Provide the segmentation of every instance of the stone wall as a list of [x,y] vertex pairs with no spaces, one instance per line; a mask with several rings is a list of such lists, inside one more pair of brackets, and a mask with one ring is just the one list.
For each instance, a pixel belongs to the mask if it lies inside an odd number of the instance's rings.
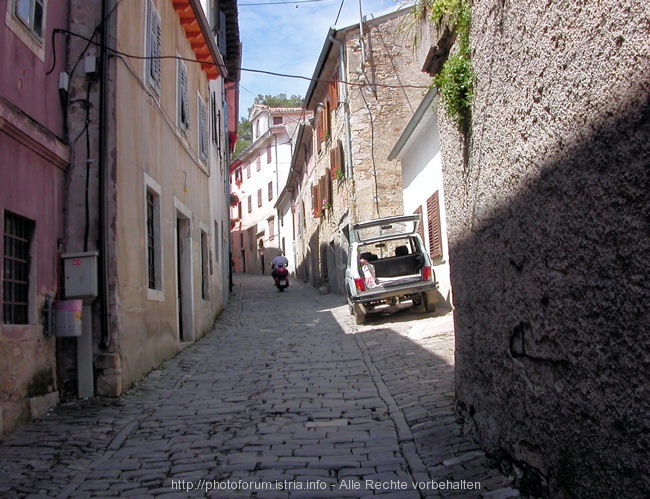
[[[471,42],[476,79],[471,138],[466,142],[444,116],[441,125],[456,332],[456,389],[459,409],[470,430],[489,453],[514,463],[526,473],[521,486],[537,495],[589,497],[640,497],[650,489],[647,467],[650,445],[649,408],[650,339],[648,268],[650,264],[650,57],[648,3],[641,1],[566,2],[481,0],[473,2]],[[469,160],[462,151],[469,143]]]
[[355,183],[355,222],[381,217],[403,214],[401,167],[398,162],[387,160],[390,152],[411,118],[431,82],[429,76],[420,71],[420,62],[414,49],[415,34],[407,28],[411,22],[410,10],[403,10],[393,17],[380,21],[368,22],[364,27],[364,52],[362,56],[358,33],[352,33],[347,37],[348,77],[353,84],[349,87],[350,103],[350,121]]

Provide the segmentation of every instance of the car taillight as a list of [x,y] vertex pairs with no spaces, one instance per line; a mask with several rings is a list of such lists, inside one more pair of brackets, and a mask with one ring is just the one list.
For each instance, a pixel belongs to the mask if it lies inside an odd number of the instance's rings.
[[361,278],[357,279],[354,279],[356,290],[358,292],[364,292],[365,290],[365,284],[364,279],[359,279]]
[[425,281],[430,281],[432,277],[432,273],[431,268],[432,267],[426,266],[422,268],[422,280]]

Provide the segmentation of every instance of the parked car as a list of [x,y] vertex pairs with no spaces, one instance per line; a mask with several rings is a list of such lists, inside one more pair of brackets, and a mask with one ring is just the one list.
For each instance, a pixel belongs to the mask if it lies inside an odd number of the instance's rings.
[[348,265],[345,272],[346,289],[350,312],[355,318],[356,324],[363,324],[368,313],[391,306],[402,304],[409,306],[422,305],[426,312],[434,312],[438,296],[437,283],[431,259],[418,232],[421,215],[401,215],[357,223],[352,226],[348,258]]

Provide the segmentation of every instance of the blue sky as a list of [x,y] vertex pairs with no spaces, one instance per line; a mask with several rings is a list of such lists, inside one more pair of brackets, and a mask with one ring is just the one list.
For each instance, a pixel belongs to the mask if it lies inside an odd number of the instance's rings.
[[[395,8],[399,3],[393,0],[301,0],[290,3],[286,0],[238,0],[240,38],[242,43],[242,68],[308,77],[312,76],[330,26],[344,27],[359,22],[359,1],[364,15],[375,14]],[[280,94],[305,96],[310,81],[302,79],[277,77],[241,70],[239,117],[247,117],[248,110],[257,95],[276,95]],[[341,7],[341,12],[336,23],[338,11]]]

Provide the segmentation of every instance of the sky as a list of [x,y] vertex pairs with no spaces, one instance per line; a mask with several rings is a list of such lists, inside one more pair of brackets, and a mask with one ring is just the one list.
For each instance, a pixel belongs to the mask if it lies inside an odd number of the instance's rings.
[[310,78],[313,74],[330,26],[335,26],[339,28],[358,23],[360,16],[360,1],[363,15],[382,13],[397,7],[399,3],[394,0],[298,0],[291,2],[287,0],[238,0],[240,39],[242,46],[242,64],[239,111],[240,118],[247,118],[249,109],[257,95],[277,95],[283,93],[289,97],[295,94],[304,98],[310,82],[304,79],[273,76],[251,72],[246,69],[267,71]]

